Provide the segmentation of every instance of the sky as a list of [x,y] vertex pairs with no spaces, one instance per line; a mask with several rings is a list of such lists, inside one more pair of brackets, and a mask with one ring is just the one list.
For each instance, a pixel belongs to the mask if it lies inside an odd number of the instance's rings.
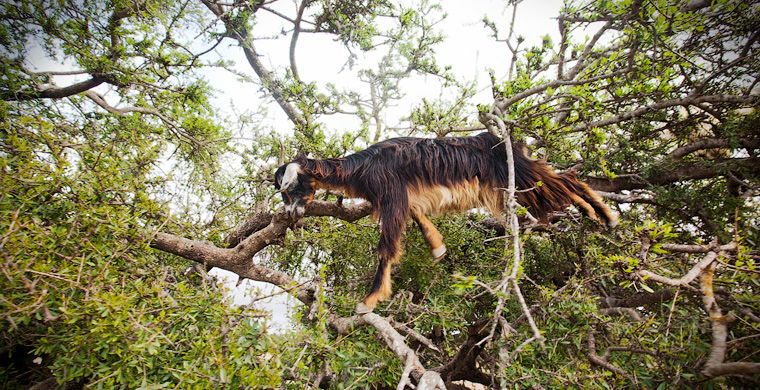
[[[460,79],[477,82],[479,93],[476,97],[476,104],[492,104],[488,70],[493,69],[499,80],[504,78],[511,56],[504,42],[496,42],[482,22],[484,16],[495,22],[504,36],[507,32],[512,9],[505,0],[486,0],[466,1],[458,0],[442,0],[441,4],[447,16],[437,27],[447,37],[436,49],[436,56],[439,66],[451,66],[454,74]],[[296,60],[301,78],[307,82],[315,81],[319,84],[332,83],[339,87],[369,96],[369,89],[348,70],[343,71],[348,52],[327,34],[303,34],[299,36],[296,52]],[[253,108],[262,103],[270,109],[261,124],[288,134],[292,126],[280,108],[270,102],[260,100],[256,86],[240,83],[235,75],[222,71],[209,73],[220,92],[217,97],[220,107]],[[549,34],[556,43],[560,37],[555,18],[562,4],[562,0],[525,0],[518,6],[514,32],[525,37],[522,48],[540,44],[543,36]],[[402,82],[402,88],[407,95],[385,114],[384,122],[393,127],[423,98],[434,100],[443,97],[451,98],[451,91],[442,91],[438,77],[416,75]],[[289,63],[288,48],[289,34],[281,39],[268,39],[257,42],[257,50],[265,54],[261,59],[270,70],[287,68]],[[224,58],[235,62],[238,71],[255,76],[240,49],[232,40],[220,52]],[[342,131],[358,128],[360,121],[344,115],[320,118],[329,130]],[[292,28],[273,15],[263,14],[254,31],[272,32]],[[283,1],[274,4],[279,12],[294,15],[295,2]],[[357,60],[357,66],[373,64],[378,58],[372,55]],[[476,105],[472,104],[472,118],[476,116]],[[364,54],[357,50],[356,54]]]

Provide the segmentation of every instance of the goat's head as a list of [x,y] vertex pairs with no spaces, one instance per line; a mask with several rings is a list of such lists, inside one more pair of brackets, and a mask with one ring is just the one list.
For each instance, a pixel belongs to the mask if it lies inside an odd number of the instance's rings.
[[291,162],[281,166],[276,170],[275,175],[274,186],[279,191],[286,206],[286,211],[294,218],[300,218],[304,214],[306,206],[312,202],[315,189],[312,184],[313,179],[310,175],[304,172],[300,164],[296,162]]

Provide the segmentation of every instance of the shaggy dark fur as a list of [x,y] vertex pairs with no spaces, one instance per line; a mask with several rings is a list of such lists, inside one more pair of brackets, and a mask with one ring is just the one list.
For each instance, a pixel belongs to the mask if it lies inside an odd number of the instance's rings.
[[[344,191],[347,197],[364,198],[373,205],[374,214],[381,222],[381,236],[378,246],[379,265],[369,295],[359,304],[358,312],[370,311],[381,301],[390,296],[390,265],[399,260],[401,253],[400,242],[408,220],[412,218],[417,222],[436,259],[440,259],[446,251],[441,235],[425,215],[486,206],[494,213],[503,212],[503,196],[508,180],[505,146],[495,135],[483,133],[476,136],[431,139],[413,138],[394,138],[375,144],[364,150],[343,158],[320,160],[300,158],[282,166],[275,172],[275,187],[280,190],[288,210],[300,217],[317,189],[324,188]],[[529,158],[523,145],[513,145],[518,202],[533,215],[544,221],[549,212],[562,210],[570,204],[576,205],[582,213],[611,227],[617,223],[615,215],[587,185],[577,180],[574,172],[556,173],[543,161]]]

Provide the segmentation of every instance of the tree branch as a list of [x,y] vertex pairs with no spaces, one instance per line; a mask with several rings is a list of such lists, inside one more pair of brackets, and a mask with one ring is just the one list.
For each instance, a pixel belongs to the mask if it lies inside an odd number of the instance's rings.
[[713,279],[715,264],[711,264],[701,275],[701,286],[705,308],[709,315],[712,326],[712,338],[713,338],[711,350],[702,372],[706,377],[711,378],[719,376],[736,375],[756,374],[760,373],[760,363],[742,362],[724,363],[725,355],[727,346],[726,341],[728,333],[728,324],[734,321],[736,318],[732,311],[724,316],[714,297],[713,284]]
[[698,105],[704,103],[725,103],[748,104],[756,104],[759,99],[758,96],[754,96],[730,95],[723,94],[719,95],[692,95],[682,98],[665,100],[645,106],[626,112],[620,113],[604,119],[587,123],[573,129],[573,131],[580,131],[597,127],[602,127],[622,122],[652,112],[665,108],[677,106],[681,106]]
[[305,127],[309,124],[304,117],[286,100],[285,93],[278,82],[273,75],[261,62],[245,24],[233,22],[228,13],[219,5],[209,0],[202,0],[203,4],[216,15],[218,19],[222,20],[230,36],[237,40],[243,50],[247,60],[254,71],[259,77],[265,89],[269,91],[277,103],[283,110],[291,121],[298,127]]
[[642,292],[626,298],[605,297],[600,299],[600,305],[605,308],[632,308],[665,302],[671,299],[675,293],[670,288],[664,288],[651,293]]
[[647,270],[640,270],[636,271],[636,274],[645,279],[649,279],[660,283],[676,287],[682,287],[693,290],[695,289],[688,284],[699,277],[702,272],[716,260],[718,255],[715,251],[711,251],[705,256],[685,274],[685,275],[678,279],[674,279],[662,276],[651,272]]
[[363,320],[374,327],[389,348],[404,364],[405,368],[398,388],[402,389],[408,384],[403,381],[403,376],[407,373],[418,381],[417,389],[446,389],[445,385],[437,372],[426,370],[413,350],[407,346],[404,339],[391,325],[387,320],[374,313],[370,312],[362,315]]
[[625,195],[611,192],[599,191],[598,189],[596,192],[600,195],[617,203],[641,203],[656,204],[655,199],[649,194],[639,194],[633,193]]
[[582,54],[578,59],[576,64],[569,72],[566,79],[572,79],[576,77],[580,72],[582,70],[586,60],[594,47],[598,41],[605,32],[612,27],[612,20],[606,22],[604,26],[599,29],[592,38],[585,46],[584,52]]
[[[305,216],[329,216],[341,219],[348,222],[353,222],[366,216],[372,212],[372,205],[368,202],[363,202],[358,204],[348,205],[341,203],[318,200],[314,200],[305,210]],[[227,241],[229,247],[235,246],[245,238],[269,225],[274,214],[267,210],[255,212],[251,215],[237,228],[228,236]]]
[[[291,277],[279,271],[254,264],[252,260],[257,253],[269,245],[283,243],[286,231],[295,221],[290,219],[282,207],[281,208],[270,216],[264,215],[256,215],[257,220],[256,227],[259,229],[243,238],[236,236],[235,240],[239,240],[235,246],[230,248],[219,248],[208,242],[184,238],[161,232],[156,233],[150,244],[151,247],[189,259],[206,265],[210,267],[216,267],[233,272],[244,278],[271,283],[286,290],[297,284]],[[316,200],[308,206],[305,215],[310,216],[325,216],[329,215],[351,221],[358,219],[369,214],[371,207],[368,202],[346,206],[336,203]],[[311,287],[301,287],[293,291],[293,295],[306,305],[310,305],[313,300],[311,293]],[[268,218],[268,224],[262,224]]]
[[664,162],[661,168],[656,173],[646,177],[635,174],[619,175],[614,178],[586,177],[585,181],[595,190],[612,193],[627,190],[644,189],[654,185],[664,185],[682,181],[707,179],[721,175],[731,166],[749,169],[758,169],[760,165],[760,160],[751,157],[749,158],[733,158],[718,161],[708,165],[692,162],[682,162],[673,167],[673,162]]
[[489,319],[482,319],[475,322],[468,327],[468,336],[457,352],[449,361],[443,365],[433,369],[443,377],[446,383],[459,380],[467,380],[487,385],[493,383],[494,379],[492,376],[481,371],[477,363],[478,358],[483,351],[485,347],[482,342],[485,338],[489,336]]
[[[708,149],[725,148],[731,147],[733,142],[729,139],[708,138],[702,139],[677,148],[669,153],[667,157],[674,160],[679,159],[687,155],[696,151]],[[737,140],[741,147],[748,148],[757,148],[760,144],[760,139],[743,137]]]
[[300,25],[305,9],[311,2],[311,0],[302,0],[297,12],[297,16],[294,22],[294,29],[289,48],[289,56],[291,71],[295,79],[299,82],[301,82],[299,74],[297,69],[295,55],[295,51],[297,40],[301,31]]
[[63,98],[84,92],[105,82],[105,79],[99,76],[93,76],[91,79],[73,84],[66,87],[49,87],[44,89],[11,91],[5,90],[0,91],[0,98],[6,101],[22,101],[38,99],[42,98],[57,99]]
[[155,108],[145,107],[136,107],[138,106],[120,108],[114,107],[108,104],[103,96],[93,90],[84,91],[86,97],[87,97],[99,106],[103,108],[110,113],[116,115],[123,115],[134,112],[155,116],[159,118],[169,130],[171,132],[181,140],[184,139],[188,140],[192,145],[199,146],[203,146],[203,143],[199,141],[185,131],[178,125],[168,117]]
[[589,331],[587,342],[589,351],[588,355],[589,361],[608,370],[625,377],[631,379],[631,377],[629,373],[612,364],[608,362],[606,358],[601,356],[597,354],[596,349],[596,344],[595,336],[593,331]]
[[562,86],[571,86],[591,83],[622,75],[628,72],[627,70],[618,70],[620,71],[611,72],[606,74],[585,79],[575,80],[556,80],[530,88],[507,99],[496,102],[495,105],[503,112],[511,105],[530,96],[543,92],[550,88],[556,88]]
[[[695,290],[689,283],[690,283],[702,274],[710,266],[717,260],[719,252],[728,251],[736,251],[738,247],[737,242],[732,242],[728,244],[719,246],[716,239],[711,245],[707,247],[706,255],[693,266],[685,275],[678,279],[674,279],[655,274],[647,270],[639,270],[635,273],[643,278],[653,280],[657,282],[675,287],[683,287],[688,289]],[[689,253],[701,253],[705,248],[705,246],[697,245],[689,245],[663,244],[663,248],[673,251],[679,251]]]
[[[46,87],[38,86],[34,89],[13,91],[4,90],[0,90],[0,98],[7,101],[22,101],[38,99],[59,99],[75,95],[89,90],[105,82],[113,83],[114,85],[118,85],[114,78],[107,75],[101,72],[90,72],[93,76],[88,80],[78,82],[65,87],[47,86]],[[110,43],[111,49],[108,58],[114,62],[118,60],[120,53],[116,48],[121,45],[121,37],[118,33],[118,28],[122,20],[133,15],[146,4],[141,0],[130,4],[130,7],[116,7],[109,17],[108,22],[108,30],[110,34]],[[43,74],[54,75],[71,75],[89,73],[84,71],[58,72],[44,72],[34,73],[25,71],[32,76]]]

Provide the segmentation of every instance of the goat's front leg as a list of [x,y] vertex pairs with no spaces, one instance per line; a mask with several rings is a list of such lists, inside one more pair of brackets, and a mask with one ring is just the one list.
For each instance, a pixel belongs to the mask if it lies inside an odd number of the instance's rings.
[[403,215],[394,215],[392,209],[385,212],[381,212],[381,232],[378,247],[378,266],[370,292],[357,306],[357,313],[362,314],[370,312],[376,307],[378,303],[387,299],[392,294],[391,281],[391,267],[393,263],[398,263],[402,255],[401,240],[406,224],[407,218]]
[[446,252],[446,247],[443,241],[442,235],[429,219],[423,214],[414,210],[412,212],[412,217],[419,227],[425,240],[431,248],[431,253],[435,263],[436,262],[443,258]]

